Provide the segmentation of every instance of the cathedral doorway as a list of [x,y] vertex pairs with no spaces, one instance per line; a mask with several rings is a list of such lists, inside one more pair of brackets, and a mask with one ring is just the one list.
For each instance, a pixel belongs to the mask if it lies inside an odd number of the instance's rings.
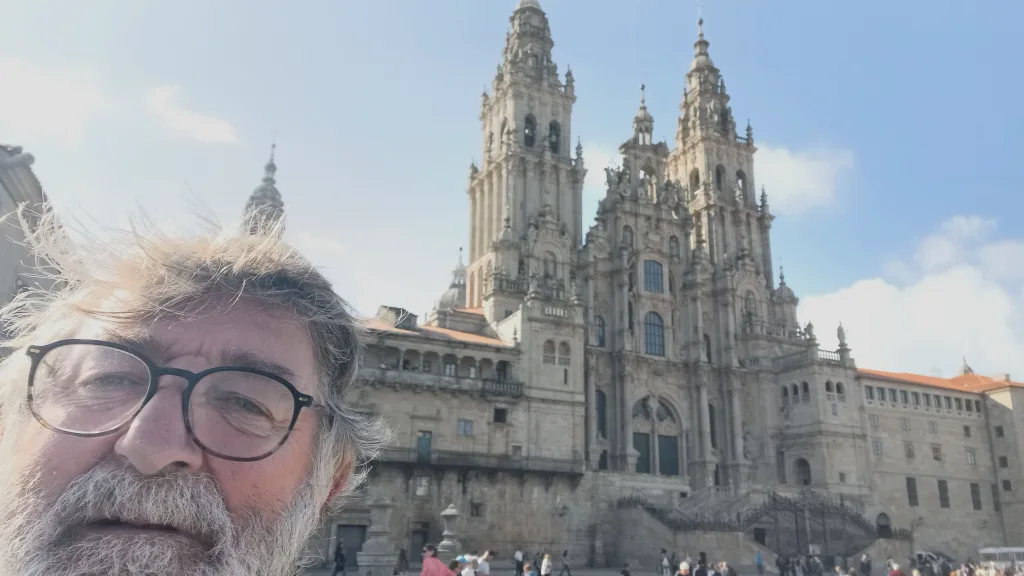
[[798,458],[794,463],[795,478],[798,485],[809,486],[812,482],[811,471],[810,466],[806,459]]

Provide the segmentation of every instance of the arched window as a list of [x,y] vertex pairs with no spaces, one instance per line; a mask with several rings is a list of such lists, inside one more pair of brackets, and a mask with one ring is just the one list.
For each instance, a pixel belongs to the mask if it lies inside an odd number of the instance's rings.
[[794,404],[799,398],[799,390],[797,384],[793,383],[791,386],[791,393],[793,398]]
[[548,144],[550,149],[553,154],[558,154],[560,149],[561,133],[560,125],[556,120],[549,123]]
[[796,477],[797,484],[802,485],[809,486],[812,481],[810,465],[804,458],[797,458],[794,463],[795,479]]
[[569,344],[564,341],[559,343],[558,352],[558,357],[557,361],[559,365],[568,366],[570,363],[571,350]]
[[836,393],[840,401],[845,401],[845,393],[843,384],[840,381],[835,384]]
[[736,171],[737,188],[740,192],[740,196],[745,203],[749,201],[748,196],[749,193],[747,185],[747,179],[745,173],[741,170]]
[[699,169],[695,168],[690,172],[689,180],[689,184],[691,197],[695,196],[697,192],[700,187],[700,176]]
[[789,402],[789,390],[787,386],[783,385],[782,388],[782,403],[785,407]]
[[598,389],[596,392],[596,428],[598,436],[602,438],[607,438],[607,418],[606,414],[607,408],[607,398],[606,393],[602,390]]
[[808,403],[810,400],[809,384],[805,381],[801,383],[801,389],[802,393],[801,396],[803,402]]
[[881,512],[876,519],[876,530],[878,538],[892,538],[893,535],[891,521],[887,514]]
[[725,170],[722,165],[718,165],[715,169],[715,180],[714,182],[716,191],[722,191],[724,187],[725,175]]
[[679,239],[675,236],[671,236],[669,239],[669,251],[671,257],[680,257],[680,246]]
[[629,247],[633,247],[634,243],[634,238],[633,229],[628,225],[623,227],[622,232],[622,244]]
[[605,322],[602,316],[595,316],[595,345],[601,347],[605,347]]
[[526,116],[524,124],[524,145],[529,148],[531,148],[535,145],[536,135],[536,118],[531,114]]
[[706,362],[710,364],[712,363],[711,340],[710,336],[706,332],[703,336],[704,349],[704,353]]
[[663,267],[660,262],[653,260],[644,260],[644,290],[651,293],[664,293],[664,288]]
[[598,464],[598,470],[608,470],[608,454],[607,450],[602,450],[599,457]]
[[543,273],[544,277],[550,279],[555,277],[557,262],[555,254],[551,252],[545,252],[543,259]]
[[826,393],[833,393],[833,385],[831,381],[826,381],[825,386]]
[[713,449],[717,449],[717,438],[716,415],[715,406],[709,403],[708,409],[710,440],[710,444]]
[[646,314],[644,319],[645,341],[645,353],[650,355],[659,356],[664,356],[665,352],[664,333],[664,325],[662,317],[656,312],[651,311]]
[[549,340],[544,342],[543,347],[543,363],[548,364],[556,364],[555,348],[555,344],[553,340]]
[[757,316],[756,300],[753,291],[748,291],[744,298],[744,313],[750,315],[752,318]]

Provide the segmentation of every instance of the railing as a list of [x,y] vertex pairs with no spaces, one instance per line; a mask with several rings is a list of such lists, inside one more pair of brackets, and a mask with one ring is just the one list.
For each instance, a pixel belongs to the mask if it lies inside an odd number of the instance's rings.
[[523,382],[498,379],[481,379],[482,390],[486,395],[517,397],[523,394]]
[[514,397],[522,396],[524,387],[522,382],[505,379],[477,378],[465,378],[418,372],[375,368],[359,368],[357,375],[357,382],[364,384],[380,384],[393,385],[410,388],[419,388],[484,393],[483,394]]
[[485,469],[574,475],[582,475],[584,467],[582,458],[563,459],[536,457],[517,457],[506,454],[494,454],[474,452],[430,450],[421,451],[416,448],[385,448],[380,455],[380,462],[392,464],[417,464],[438,467],[466,469]]
[[841,363],[841,357],[839,353],[835,351],[821,349],[817,349],[817,359],[837,363]]

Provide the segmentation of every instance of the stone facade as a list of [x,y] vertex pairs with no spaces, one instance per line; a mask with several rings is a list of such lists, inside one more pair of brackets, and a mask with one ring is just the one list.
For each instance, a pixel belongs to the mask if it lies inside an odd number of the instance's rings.
[[22,289],[41,284],[48,287],[50,282],[39,277],[33,272],[34,264],[29,258],[29,252],[23,243],[25,239],[24,233],[15,213],[22,204],[27,206],[26,214],[31,222],[39,215],[46,200],[41,184],[31,169],[34,159],[32,155],[24,152],[21,147],[0,145],[0,215],[3,219],[0,225],[0,232],[5,240],[0,246],[0,304],[6,304]]
[[[642,89],[632,133],[620,148],[622,166],[604,170],[607,191],[591,227],[584,229],[581,208],[585,166],[582,147],[569,148],[575,88],[572,73],[558,74],[548,19],[536,0],[522,0],[512,15],[501,62],[481,105],[483,161],[471,167],[468,188],[471,219],[468,266],[460,261],[435,309],[423,320],[398,307],[383,306],[368,326],[370,335],[351,403],[360,410],[382,416],[397,430],[396,440],[373,469],[366,497],[395,500],[391,534],[415,564],[422,543],[442,540],[441,512],[452,504],[459,512],[455,528],[464,550],[571,552],[576,564],[610,565],[665,547],[749,564],[759,550],[787,553],[817,548],[829,554],[874,550],[934,549],[965,559],[982,546],[1020,543],[1022,462],[1024,385],[971,373],[948,379],[858,369],[840,326],[838,350],[819,350],[813,326],[797,323],[798,299],[781,272],[774,277],[768,192],[755,186],[753,128],[748,124],[739,135],[723,77],[712,61],[701,21],[672,146],[652,139],[654,121]],[[359,502],[323,525],[321,545],[327,559],[339,534],[355,553],[370,514]]]

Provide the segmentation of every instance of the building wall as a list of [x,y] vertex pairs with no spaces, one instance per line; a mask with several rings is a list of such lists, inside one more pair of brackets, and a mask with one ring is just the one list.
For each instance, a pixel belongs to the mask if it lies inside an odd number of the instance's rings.
[[49,287],[49,283],[33,277],[32,270],[34,264],[29,258],[28,250],[23,244],[25,237],[21,224],[14,213],[22,203],[27,204],[29,209],[38,213],[45,199],[41,185],[31,170],[34,159],[19,148],[0,145],[0,215],[3,219],[0,225],[0,235],[6,240],[0,244],[0,304],[8,302],[17,292],[20,285],[31,286],[43,282],[44,287]]

